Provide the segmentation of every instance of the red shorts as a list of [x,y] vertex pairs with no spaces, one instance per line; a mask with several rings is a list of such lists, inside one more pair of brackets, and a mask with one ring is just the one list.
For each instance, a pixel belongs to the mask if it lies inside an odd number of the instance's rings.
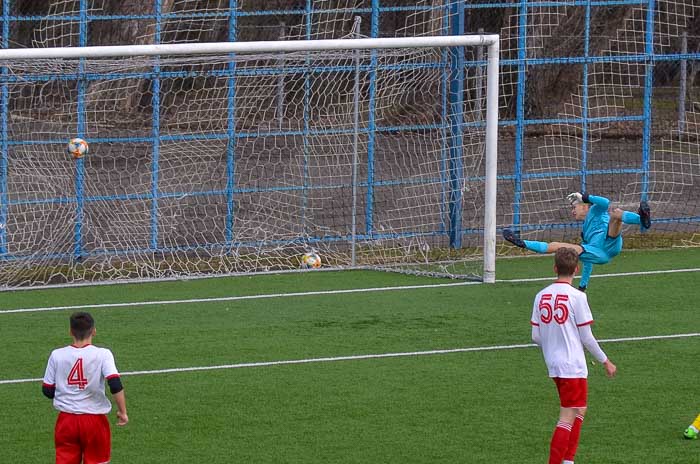
[[98,464],[109,463],[111,456],[111,437],[109,421],[105,415],[81,414],[73,414],[60,412],[55,427],[55,434],[56,464]]
[[561,407],[572,408],[583,408],[587,407],[587,378],[563,378],[555,377],[553,379],[557,387],[560,399],[560,403]]

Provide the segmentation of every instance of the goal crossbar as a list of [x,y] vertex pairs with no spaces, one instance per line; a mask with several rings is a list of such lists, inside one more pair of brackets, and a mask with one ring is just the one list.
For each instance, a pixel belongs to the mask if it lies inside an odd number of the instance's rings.
[[236,53],[240,54],[259,53],[277,53],[311,51],[411,48],[478,46],[496,47],[489,50],[489,57],[498,55],[498,35],[467,35],[461,36],[386,38],[340,39],[316,40],[268,41],[197,43],[149,45],[71,47],[20,49],[0,49],[0,60],[25,59],[78,58],[95,58],[118,57],[176,55]]

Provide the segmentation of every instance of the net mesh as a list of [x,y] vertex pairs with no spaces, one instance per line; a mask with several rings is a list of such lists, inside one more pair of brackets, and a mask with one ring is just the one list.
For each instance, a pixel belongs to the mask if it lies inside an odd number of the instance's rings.
[[[526,13],[514,14],[503,32],[503,61],[516,60],[524,52],[521,43],[523,24],[527,29],[525,55],[531,59],[561,59],[563,64],[554,61],[527,72],[526,96],[523,101],[524,117],[549,119],[553,122],[524,127],[518,158],[499,163],[499,174],[513,174],[514,182],[504,188],[513,190],[513,203],[499,223],[520,230],[525,239],[578,242],[579,225],[571,218],[565,197],[569,192],[584,191],[610,198],[614,206],[636,212],[642,199],[650,203],[654,222],[650,232],[641,234],[638,226],[625,226],[624,233],[634,246],[650,247],[673,246],[697,246],[696,230],[700,209],[698,182],[700,159],[697,104],[692,103],[697,96],[692,89],[694,74],[690,74],[688,95],[681,95],[677,85],[682,76],[675,67],[662,86],[653,81],[663,74],[643,58],[652,54],[679,53],[681,32],[690,30],[700,14],[699,5],[688,1],[661,1],[655,3],[655,12],[650,18],[648,5],[621,6],[616,8],[590,8],[588,23],[581,7],[573,5],[529,7]],[[675,116],[679,101],[689,98],[683,115]],[[555,93],[566,87],[553,84],[570,81],[570,93]],[[547,95],[546,102],[537,102],[535,95]],[[504,92],[517,96],[517,89],[509,87]],[[580,63],[565,62],[574,57],[581,57]],[[520,78],[514,80],[506,76],[503,81],[517,83]],[[513,251],[506,245],[499,251],[506,253]],[[653,34],[648,34],[648,24],[654,24]],[[690,60],[690,68],[697,67],[699,62]]]
[[[461,275],[479,274],[482,237],[466,238],[462,249],[450,249],[450,202],[457,191],[465,197],[459,204],[465,227],[482,228],[485,78],[474,73],[466,79],[466,91],[481,97],[466,99],[454,115],[448,102],[451,67],[447,50],[429,48],[373,51],[308,52],[283,54],[107,59],[13,61],[8,64],[8,149],[5,221],[0,240],[5,260],[0,277],[5,286],[131,278],[151,278],[297,269],[303,252],[315,250],[326,266],[349,266],[354,251],[357,265]],[[64,152],[68,139],[78,136],[89,142],[89,153],[77,160]],[[463,120],[466,126],[454,126],[454,117]]]
[[[700,5],[696,0],[658,0],[604,5],[563,0],[544,4],[515,1],[418,0],[411,2],[376,2],[369,0],[167,0],[148,2],[131,0],[27,0],[11,3],[10,44],[35,47],[265,40],[338,39],[354,33],[355,17],[361,17],[361,34],[378,37],[440,36],[453,33],[451,26],[463,14],[467,33],[498,33],[501,37],[498,215],[498,226],[519,229],[527,239],[578,241],[580,225],[571,218],[565,195],[578,190],[609,197],[615,206],[635,211],[642,197],[650,201],[654,222],[651,231],[640,235],[637,228],[625,228],[625,247],[696,246],[700,212],[699,151]],[[300,143],[310,151],[311,141],[331,146],[334,154],[354,141],[347,132],[299,135],[318,122],[313,118],[306,123],[302,104],[307,84],[266,74],[257,77],[264,96],[243,93],[253,86],[236,86],[236,125],[286,133],[272,137],[235,139],[235,147],[262,153],[285,152]],[[397,171],[417,170],[449,172],[449,163],[434,167],[414,151],[444,150],[451,135],[433,125],[421,125],[433,117],[414,109],[420,105],[430,106],[449,92],[419,81],[421,74],[394,68],[396,73],[416,87],[390,98],[391,90],[374,87],[383,100],[375,101],[380,125],[412,127],[404,131],[381,130],[372,140],[363,133],[358,142],[363,150],[376,149],[376,161],[396,157]],[[164,120],[164,133],[171,134],[160,149],[167,155],[168,143],[197,151],[201,145],[222,147],[227,137],[202,140],[185,134],[226,130],[225,88],[204,98],[203,87],[210,87],[212,76],[177,80],[162,79]],[[102,105],[109,124],[123,132],[108,137],[126,139],[144,153],[151,151],[153,80],[124,77],[114,84],[91,82],[86,91],[94,105]],[[461,184],[461,196],[472,208],[463,210],[466,248],[477,244],[470,232],[479,226],[483,193],[479,184],[481,158],[463,158],[466,173]],[[482,121],[484,67],[474,65],[484,59],[483,49],[467,48],[464,120]],[[397,216],[410,215],[404,199],[426,195],[428,182],[395,187],[389,168],[377,161],[372,194],[402,195],[391,201]],[[319,81],[313,79],[314,107],[306,116],[321,116],[348,128],[347,107],[319,97]],[[47,124],[53,93],[77,92],[58,83],[34,83],[46,89],[34,117]],[[373,204],[357,206],[372,213],[357,219],[359,231],[366,227],[378,234],[383,226]],[[327,91],[349,92],[349,70],[339,83],[326,83]],[[369,103],[363,103],[361,119],[364,131],[373,122]],[[139,159],[142,182],[148,182],[150,153]],[[269,166],[261,170],[281,172],[284,161],[269,154]],[[422,240],[404,238],[407,249],[425,250]],[[403,115],[384,110],[386,102],[411,109]],[[74,136],[78,116],[74,116],[60,137]],[[479,146],[478,128],[473,138],[466,130],[463,143]],[[377,142],[393,137],[400,153]],[[278,56],[269,56],[268,65],[288,66]],[[293,104],[280,105],[274,96],[282,93]],[[391,228],[407,230],[391,215]],[[505,243],[498,251],[507,255],[515,250]],[[134,73],[145,72],[149,65],[133,65]],[[278,192],[295,199],[298,192],[291,189]],[[363,92],[367,93],[369,76],[363,72]],[[149,200],[143,198],[145,215],[151,215]],[[367,169],[360,168],[360,175],[369,183]],[[306,214],[312,211],[312,202],[305,202]],[[330,163],[330,153],[318,156]],[[239,161],[250,169],[254,162]],[[124,93],[110,100],[109,93]]]

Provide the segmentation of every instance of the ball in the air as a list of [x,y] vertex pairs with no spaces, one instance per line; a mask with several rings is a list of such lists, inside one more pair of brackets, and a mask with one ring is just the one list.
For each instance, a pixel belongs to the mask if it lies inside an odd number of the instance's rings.
[[89,147],[87,142],[81,138],[72,138],[68,143],[66,150],[73,158],[77,159],[82,157],[88,153]]

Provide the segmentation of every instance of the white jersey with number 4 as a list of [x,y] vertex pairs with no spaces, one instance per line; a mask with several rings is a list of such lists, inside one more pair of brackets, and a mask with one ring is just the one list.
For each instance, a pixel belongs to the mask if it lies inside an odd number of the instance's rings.
[[586,378],[588,374],[584,348],[577,328],[593,323],[593,318],[587,300],[586,294],[564,282],[555,282],[538,293],[534,301],[531,319],[531,324],[539,327],[541,342],[541,347],[550,377],[571,378]]
[[93,345],[88,345],[81,348],[70,346],[57,349],[51,353],[43,380],[44,385],[55,387],[54,406],[59,411],[76,414],[108,414],[111,409],[111,403],[105,395],[105,379],[119,377],[113,355],[109,349],[97,347]]

